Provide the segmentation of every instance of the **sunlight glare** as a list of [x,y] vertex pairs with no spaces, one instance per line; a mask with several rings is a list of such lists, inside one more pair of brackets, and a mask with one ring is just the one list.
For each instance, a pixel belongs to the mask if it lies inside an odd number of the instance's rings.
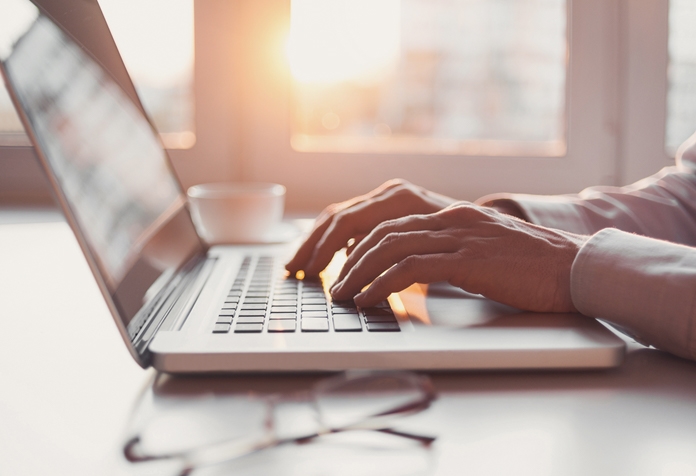
[[166,88],[186,82],[193,67],[194,57],[193,4],[192,0],[99,0],[100,5],[131,76],[140,84],[152,87]]
[[304,83],[334,83],[344,81],[372,82],[381,80],[394,69],[399,58],[400,44],[400,0],[291,0],[291,24],[287,53],[293,78]]

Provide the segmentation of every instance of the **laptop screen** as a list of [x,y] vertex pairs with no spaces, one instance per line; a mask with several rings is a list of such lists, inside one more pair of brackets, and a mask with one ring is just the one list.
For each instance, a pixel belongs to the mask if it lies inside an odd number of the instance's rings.
[[47,164],[62,201],[100,276],[115,302],[126,325],[144,303],[147,291],[162,273],[170,273],[202,248],[189,218],[184,195],[173,173],[157,134],[138,106],[84,48],[28,0],[0,0],[0,18],[12,18],[12,27],[0,34],[0,57],[16,103],[20,106],[35,142]]

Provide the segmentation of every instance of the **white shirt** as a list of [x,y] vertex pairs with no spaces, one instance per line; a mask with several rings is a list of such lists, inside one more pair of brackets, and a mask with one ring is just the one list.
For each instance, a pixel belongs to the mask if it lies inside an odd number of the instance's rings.
[[625,330],[639,341],[683,357],[696,360],[696,133],[679,149],[675,166],[664,168],[659,173],[626,187],[591,187],[576,195],[540,196],[517,194],[498,194],[484,197],[476,202],[487,205],[499,200],[512,201],[519,206],[529,221],[544,226],[593,236],[581,249],[574,262],[571,273],[571,294],[575,307],[585,315],[602,318]]

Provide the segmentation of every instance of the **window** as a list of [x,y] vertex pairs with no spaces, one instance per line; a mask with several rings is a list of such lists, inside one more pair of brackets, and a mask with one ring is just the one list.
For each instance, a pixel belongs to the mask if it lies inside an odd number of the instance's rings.
[[[197,134],[196,126],[220,122],[220,115],[211,110],[212,106],[195,98],[196,92],[193,82],[195,65],[193,61],[194,29],[193,0],[99,0],[100,5],[143,102],[161,133],[164,144],[169,148],[175,168],[181,166],[180,177],[184,186],[201,181],[200,175],[225,176],[230,167],[222,162],[225,148],[224,141],[215,141],[214,133]],[[0,84],[0,201],[45,203],[51,200],[50,190],[4,88]],[[97,0],[66,0],[57,3],[44,0],[34,0],[39,4],[45,4],[48,10],[71,8],[74,2],[89,15],[90,4],[97,4]],[[214,157],[218,159],[207,160],[192,166],[192,157]],[[0,18],[0,31],[4,30],[3,21],[13,22],[14,18]],[[201,87],[209,87],[210,80],[202,80]],[[68,15],[69,22],[78,20]],[[196,117],[201,112],[203,119]]]
[[668,72],[669,87],[668,92],[666,134],[666,146],[668,151],[673,153],[679,145],[696,131],[696,32],[693,27],[696,23],[696,4],[688,0],[671,0],[669,14],[669,56],[670,62]]
[[[180,137],[193,146],[169,151],[184,186],[218,180],[273,181],[288,186],[288,211],[316,211],[329,203],[355,196],[396,175],[461,199],[474,199],[489,192],[570,193],[591,185],[631,183],[671,163],[664,146],[674,146],[695,127],[688,68],[695,49],[676,46],[696,44],[685,36],[695,11],[688,0],[263,0],[185,0],[195,8],[195,64],[168,86],[170,96],[186,97],[185,86],[194,76],[193,93],[165,117],[177,125],[160,125],[166,133],[186,133]],[[19,173],[20,156],[29,157],[28,148],[0,148],[0,194],[10,188],[26,190],[27,177],[41,175],[37,168]],[[170,0],[129,0],[130,11],[167,10]],[[118,40],[120,28],[111,7],[124,2],[105,0],[101,2]],[[351,50],[363,53],[352,73],[341,70]],[[157,32],[147,40],[157,42],[162,28],[137,16],[138,23]],[[147,107],[156,107],[157,95],[148,100],[146,87],[139,86]],[[325,34],[313,43],[304,37],[313,31]],[[333,63],[339,76],[321,78]],[[0,124],[10,130],[12,119],[2,115]],[[340,16],[327,9],[338,4]],[[674,23],[670,40],[668,25]]]
[[567,50],[566,31],[566,4],[564,0],[382,0],[292,0],[291,5],[291,25],[288,52],[293,88],[293,113],[291,144],[297,151],[400,152],[505,155],[563,155],[565,151],[565,81]]
[[[189,148],[195,143],[193,106],[193,0],[100,0],[99,2],[110,29],[139,95],[160,133],[167,148]],[[4,87],[0,92],[0,133],[11,134],[4,142],[20,140],[16,134],[24,131]]]
[[[410,107],[415,113],[410,130],[383,109],[381,98],[372,110],[359,104],[352,91],[325,96],[332,100],[339,98],[343,104],[322,103],[324,91],[337,85],[310,83],[297,65],[302,58],[292,40],[292,29],[301,19],[293,20],[293,8],[316,8],[329,2],[273,0],[262,2],[239,0],[236,19],[230,18],[233,44],[238,45],[234,60],[237,97],[231,102],[237,121],[237,156],[243,159],[241,175],[244,179],[285,183],[289,209],[312,210],[369,190],[389,178],[400,177],[463,200],[502,190],[536,193],[568,193],[594,184],[611,184],[617,181],[618,124],[618,6],[604,0],[563,1],[543,0],[464,0],[430,1],[404,0],[398,3],[400,59],[407,46],[424,55],[413,54],[413,61],[422,63],[413,72],[416,89],[395,99],[395,117]],[[390,39],[375,52],[374,63],[390,69],[397,83],[410,75],[410,64],[385,62]],[[387,31],[398,28],[388,22],[390,0],[371,1]],[[453,75],[433,78],[431,66],[438,54],[453,57],[440,65]],[[370,112],[345,119],[337,107],[356,107]],[[419,26],[412,38],[402,25],[406,18],[434,27]],[[439,81],[445,84],[443,98],[432,99],[428,88]],[[483,62],[493,65],[480,78],[470,73]],[[392,146],[394,135],[417,144],[413,147]],[[371,24],[363,24],[359,14],[355,27],[369,34]],[[289,33],[288,56],[278,53]],[[459,46],[459,42],[480,38],[476,46]],[[432,111],[443,112],[442,119],[433,120]],[[342,31],[340,24],[331,28],[330,35]],[[515,58],[515,48],[525,53],[525,58]],[[354,91],[365,82],[352,79]],[[465,24],[474,17],[484,25]],[[315,54],[321,57],[321,48],[315,47]],[[475,28],[482,33],[468,35]],[[453,23],[449,30],[441,24]]]

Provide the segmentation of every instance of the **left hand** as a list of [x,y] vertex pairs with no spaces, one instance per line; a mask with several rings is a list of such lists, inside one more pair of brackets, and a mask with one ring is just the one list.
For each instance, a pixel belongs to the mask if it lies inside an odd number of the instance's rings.
[[[372,306],[385,299],[393,292],[401,291],[412,284],[446,281],[469,292],[483,295],[499,302],[521,309],[544,312],[576,312],[570,294],[570,270],[576,255],[588,237],[534,225],[487,208],[461,202],[435,213],[424,215],[413,215],[384,222],[376,227],[351,253],[330,293],[337,300],[354,298],[357,304],[364,307]],[[370,288],[361,293],[361,289],[371,282]]]

